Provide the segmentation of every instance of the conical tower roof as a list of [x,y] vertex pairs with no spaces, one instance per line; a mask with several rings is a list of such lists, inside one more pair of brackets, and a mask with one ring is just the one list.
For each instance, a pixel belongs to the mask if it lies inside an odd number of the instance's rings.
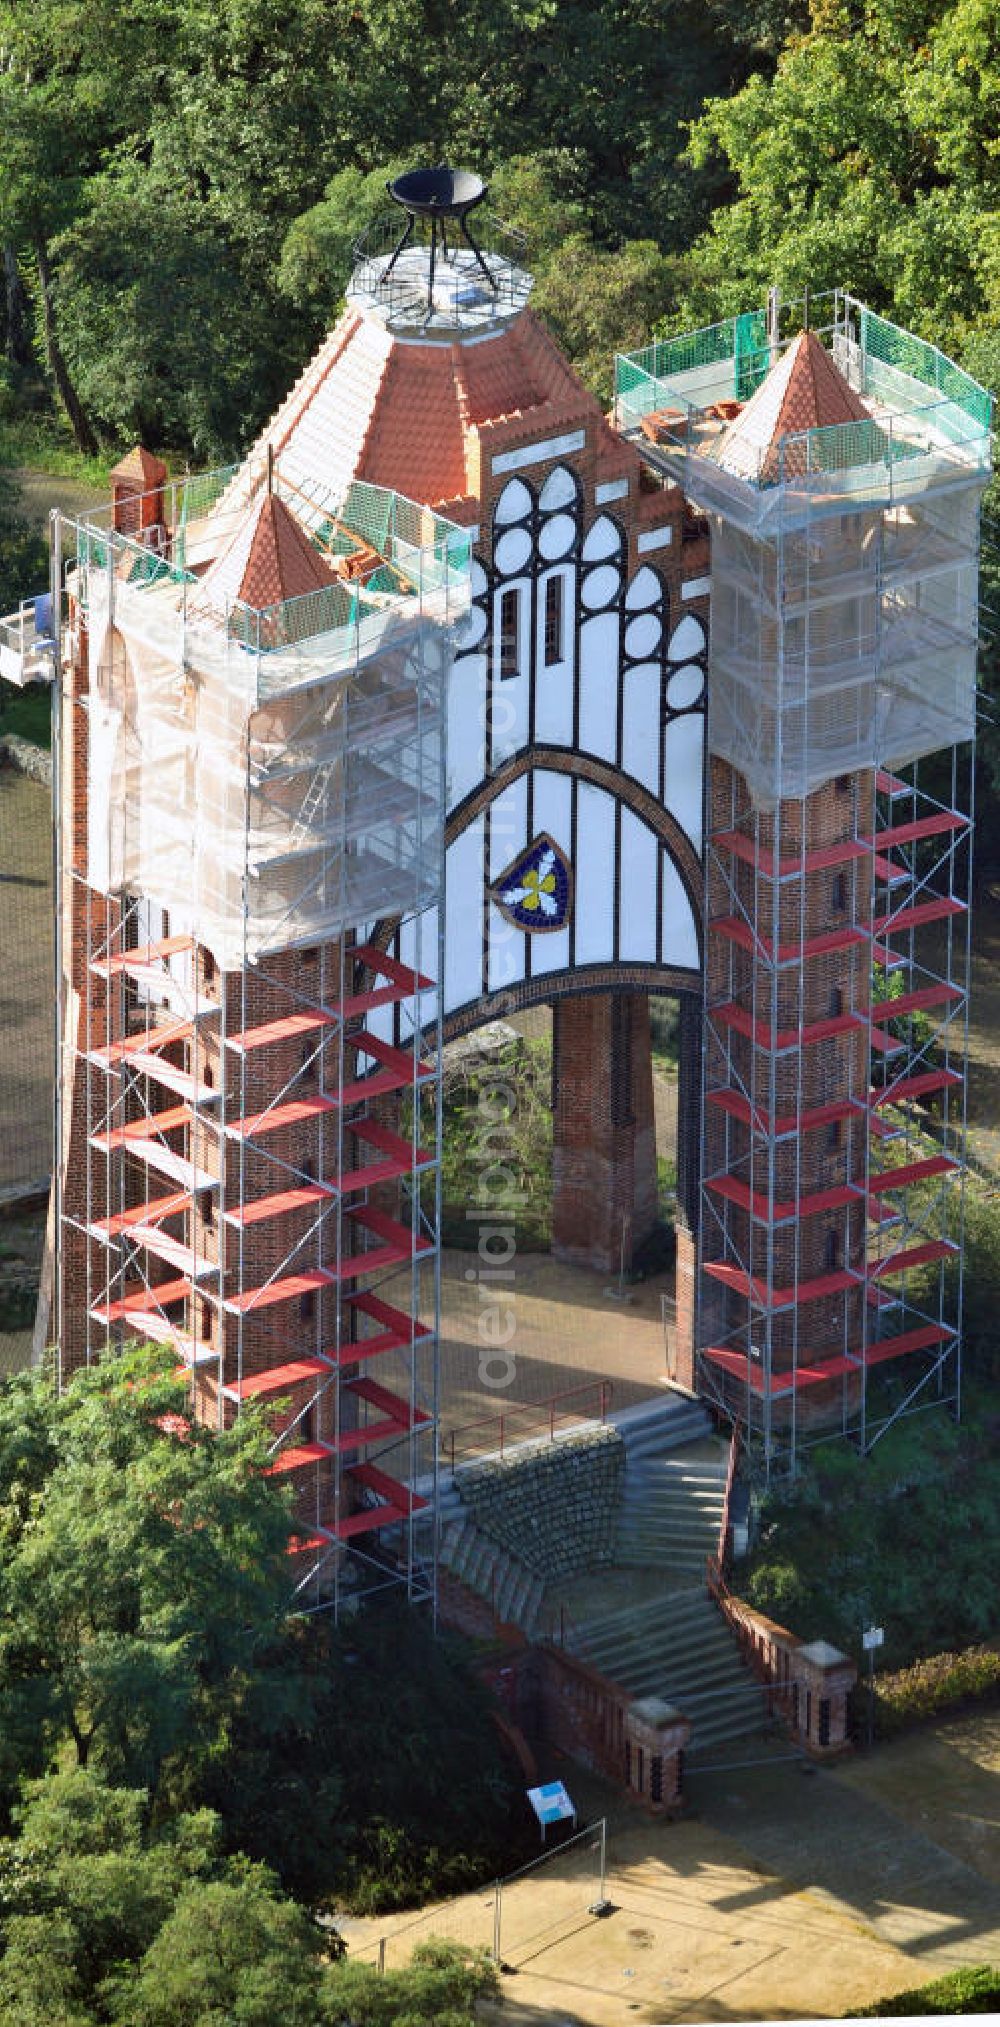
[[113,467],[110,476],[112,481],[134,481],[142,484],[145,489],[151,490],[164,483],[167,476],[167,466],[163,461],[139,443]]
[[198,600],[221,610],[239,600],[257,611],[329,586],[336,574],[318,551],[283,499],[269,491],[263,491],[241,520],[235,534],[201,581]]
[[747,404],[720,437],[713,453],[718,464],[736,476],[764,484],[776,482],[782,473],[778,447],[783,439],[813,429],[872,419],[864,405],[814,333],[803,330],[769,372]]

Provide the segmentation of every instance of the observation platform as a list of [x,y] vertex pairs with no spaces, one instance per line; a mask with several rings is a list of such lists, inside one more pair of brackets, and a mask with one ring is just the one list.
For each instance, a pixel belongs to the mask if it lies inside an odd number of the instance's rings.
[[[459,247],[437,261],[432,284],[426,248],[417,246],[404,251],[391,274],[387,273],[391,256],[388,251],[367,252],[355,268],[346,295],[352,307],[383,322],[393,334],[449,343],[458,336],[486,338],[503,332],[528,303],[534,278],[505,254],[489,248],[484,256],[496,287],[491,289],[472,252]],[[370,235],[367,246],[378,245],[378,234]],[[398,238],[398,221],[391,220],[393,231]]]
[[[456,625],[469,605],[469,533],[432,510],[383,487],[356,480],[337,498],[318,481],[305,487],[282,476],[280,466],[249,473],[244,463],[165,484],[156,489],[155,510],[163,516],[139,540],[113,525],[114,507],[93,512],[72,527],[78,560],[70,582],[84,614],[95,624],[108,604],[109,583],[113,581],[116,623],[139,652],[161,653],[202,679],[220,679],[251,709],[287,692],[352,670],[391,647],[401,628],[412,629],[426,619]],[[303,583],[303,556],[312,564],[310,588],[257,604],[252,594],[254,543],[267,513],[282,516],[274,547],[288,551],[290,521],[300,537],[289,581]],[[137,516],[147,509],[144,495],[134,503]]]
[[[840,289],[783,308],[783,325],[797,334],[785,337],[769,329],[764,312],[753,311],[615,358],[615,424],[636,445],[645,459],[704,512],[715,512],[747,532],[764,533],[779,524],[790,526],[821,513],[890,506],[931,490],[987,482],[993,400],[987,391],[934,347],[880,317],[851,295]],[[822,427],[796,428],[794,400],[777,431],[765,435],[763,408],[743,423],[759,389],[798,341],[803,326],[857,396],[851,417]],[[777,402],[770,423],[779,422]]]
[[489,188],[475,173],[441,166],[407,172],[386,186],[397,210],[378,217],[353,247],[355,264],[347,295],[349,306],[384,324],[393,334],[426,341],[490,337],[507,328],[526,306],[533,280],[523,267],[525,237],[482,208]]

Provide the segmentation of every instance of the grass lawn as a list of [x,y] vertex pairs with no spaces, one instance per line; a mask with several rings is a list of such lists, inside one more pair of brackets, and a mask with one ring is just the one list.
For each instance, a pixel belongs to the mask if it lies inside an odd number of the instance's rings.
[[11,468],[28,468],[54,478],[68,480],[106,492],[109,473],[121,454],[116,449],[95,457],[84,455],[76,447],[69,424],[61,413],[51,412],[18,415],[0,414],[0,466]]
[[22,690],[0,678],[0,736],[15,734],[40,747],[49,748],[51,739],[51,709],[50,692],[47,685],[34,685]]

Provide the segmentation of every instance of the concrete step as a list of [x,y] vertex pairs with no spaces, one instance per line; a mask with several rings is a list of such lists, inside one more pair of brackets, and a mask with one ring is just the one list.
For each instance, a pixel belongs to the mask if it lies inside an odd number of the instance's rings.
[[708,1520],[705,1526],[698,1526],[698,1520],[688,1520],[680,1527],[671,1516],[645,1512],[641,1514],[620,1514],[619,1519],[619,1556],[625,1541],[644,1541],[652,1546],[654,1563],[668,1563],[674,1555],[710,1555],[718,1538],[718,1520]]
[[626,1409],[614,1412],[609,1418],[618,1428],[622,1436],[629,1464],[645,1454],[660,1454],[709,1435],[713,1425],[704,1408],[682,1396],[665,1393]]
[[616,1549],[616,1562],[622,1570],[657,1571],[673,1582],[684,1580],[689,1582],[705,1576],[711,1548],[674,1552],[660,1544],[640,1540],[635,1542],[627,1541]]
[[545,1584],[514,1557],[478,1530],[471,1521],[451,1522],[441,1531],[440,1560],[443,1567],[477,1596],[494,1606],[498,1620],[520,1626],[529,1637],[535,1629],[545,1594]]
[[692,1673],[702,1668],[711,1669],[717,1662],[732,1667],[733,1644],[727,1636],[721,1643],[715,1643],[706,1638],[681,1644],[676,1640],[650,1637],[636,1642],[607,1643],[581,1639],[580,1650],[596,1663],[612,1665],[619,1671],[615,1679],[643,1674],[652,1666],[660,1670],[667,1666],[680,1677],[687,1679]]
[[728,1694],[734,1689],[733,1656],[731,1651],[706,1651],[682,1657],[634,1657],[628,1660],[618,1657],[613,1680],[636,1696],[661,1693],[664,1677],[664,1669],[668,1670],[670,1695],[690,1715],[694,1706],[717,1694]]
[[725,1486],[723,1477],[707,1477],[674,1471],[664,1462],[657,1467],[645,1463],[627,1472],[626,1483],[629,1488],[636,1488],[648,1493],[690,1499],[697,1502],[711,1501],[720,1502],[724,1499]]
[[677,1705],[692,1722],[691,1750],[703,1752],[719,1744],[760,1733],[768,1719],[765,1694],[744,1666],[733,1634],[705,1591],[696,1588],[639,1606],[600,1615],[572,1629],[568,1644],[601,1673],[634,1696],[656,1694]]
[[644,1485],[627,1483],[623,1493],[621,1510],[626,1508],[631,1512],[651,1511],[680,1518],[688,1517],[697,1524],[713,1518],[717,1523],[722,1514],[724,1503],[719,1495],[696,1497],[681,1489],[650,1487]]
[[666,1482],[653,1478],[637,1477],[627,1479],[623,1492],[622,1504],[637,1508],[648,1505],[665,1511],[690,1512],[697,1517],[708,1513],[721,1514],[724,1504],[724,1494],[719,1488]]
[[694,1620],[703,1620],[706,1595],[704,1585],[693,1585],[686,1589],[664,1594],[638,1609],[634,1602],[587,1617],[582,1615],[579,1621],[581,1630],[611,1632],[621,1627],[636,1628],[641,1617],[643,1625],[656,1623],[659,1616],[679,1627]]
[[695,1442],[702,1442],[708,1432],[701,1421],[693,1419],[674,1425],[653,1423],[630,1434],[622,1432],[627,1462],[634,1465],[651,1458],[665,1458]]
[[709,1753],[715,1748],[733,1741],[758,1739],[768,1726],[769,1716],[764,1692],[760,1685],[751,1685],[739,1701],[735,1700],[725,1709],[712,1716],[700,1713],[692,1718],[692,1732],[687,1751],[690,1758]]
[[682,1529],[671,1522],[658,1521],[656,1516],[625,1517],[620,1521],[617,1538],[616,1560],[621,1560],[630,1545],[640,1548],[652,1556],[652,1567],[666,1567],[674,1559],[695,1556],[704,1557],[713,1552],[718,1538],[718,1527],[699,1528],[688,1524]]

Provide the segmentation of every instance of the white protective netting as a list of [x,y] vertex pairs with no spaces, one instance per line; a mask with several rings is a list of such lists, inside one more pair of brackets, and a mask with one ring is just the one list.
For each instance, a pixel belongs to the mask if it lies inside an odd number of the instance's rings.
[[977,635],[977,556],[980,485],[973,483],[938,496],[933,490],[889,508],[826,514],[761,540],[720,517],[713,519],[713,575],[709,749],[739,769],[759,807],[773,807],[779,797],[804,797],[833,777],[873,766],[898,766],[974,736]]
[[99,892],[136,891],[169,911],[172,926],[197,935],[224,970],[292,945],[322,941],[377,915],[427,907],[437,898],[442,854],[443,805],[441,699],[448,647],[447,623],[464,609],[454,578],[416,596],[388,599],[345,626],[273,647],[249,646],[230,627],[188,611],[189,586],[171,572],[134,583],[123,577],[115,545],[107,543],[84,581],[89,633],[89,881]]

